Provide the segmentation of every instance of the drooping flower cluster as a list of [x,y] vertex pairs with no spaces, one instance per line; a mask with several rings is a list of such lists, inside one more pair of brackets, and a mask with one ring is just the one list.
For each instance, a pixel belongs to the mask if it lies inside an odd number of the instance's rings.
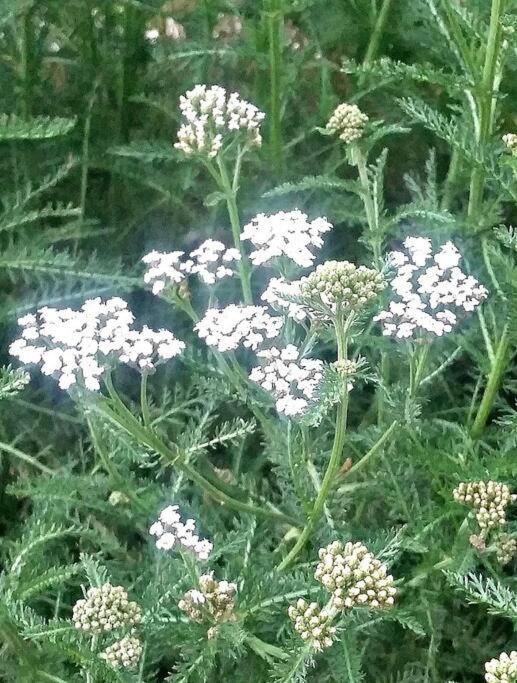
[[114,668],[134,668],[137,666],[142,654],[143,649],[141,641],[137,638],[130,635],[122,638],[106,648],[100,655],[106,662]]
[[257,356],[266,360],[264,365],[253,368],[249,376],[252,381],[260,385],[265,391],[269,392],[275,397],[277,411],[287,416],[294,416],[303,414],[315,396],[323,375],[323,362],[315,359],[300,358],[299,348],[289,343],[284,349],[272,348],[258,352]]
[[266,264],[279,257],[287,257],[301,267],[308,267],[313,264],[315,256],[312,250],[321,248],[323,244],[322,235],[331,229],[332,225],[322,216],[310,221],[306,214],[298,210],[287,212],[281,211],[274,214],[258,214],[244,228],[240,236],[243,241],[249,240],[255,248],[250,255],[251,261],[256,265]]
[[488,683],[516,683],[517,679],[517,651],[512,651],[509,653],[503,652],[499,657],[491,660],[485,664],[485,671],[486,669],[485,680]]
[[107,583],[99,587],[92,587],[88,589],[85,599],[81,599],[76,602],[73,608],[72,620],[76,628],[93,634],[98,634],[136,625],[141,621],[141,610],[137,602],[129,601],[127,591],[122,586],[115,586]]
[[358,106],[354,104],[342,103],[335,109],[326,126],[327,130],[332,133],[338,134],[340,139],[348,144],[361,138],[364,132],[364,129],[368,121],[368,116],[361,111]]
[[318,266],[310,275],[301,280],[300,290],[303,297],[308,301],[312,313],[327,318],[331,317],[338,308],[344,313],[363,307],[372,301],[384,287],[384,281],[382,275],[378,271],[362,266],[358,266],[347,261],[328,261]]
[[332,626],[331,621],[333,616],[332,612],[325,608],[321,608],[316,602],[308,603],[304,599],[300,598],[295,604],[290,606],[288,610],[288,614],[292,622],[295,629],[303,640],[311,645],[315,650],[320,651],[329,647],[333,644],[336,628]]
[[290,282],[282,277],[277,278],[273,278],[269,281],[266,289],[262,294],[261,299],[266,302],[273,308],[278,311],[299,322],[303,321],[307,316],[307,311],[305,305],[289,300],[292,297],[301,297],[301,292],[300,288],[301,284],[300,280]]
[[511,493],[510,488],[505,484],[500,482],[489,480],[490,481],[461,482],[453,492],[454,499],[469,506],[474,510],[476,519],[481,530],[481,534],[485,537],[491,529],[502,527],[506,522],[506,508],[514,498]]
[[199,560],[207,560],[213,547],[211,542],[206,539],[200,539],[196,532],[196,522],[192,519],[187,519],[184,523],[179,513],[177,505],[170,505],[163,509],[160,513],[157,521],[153,523],[148,532],[157,538],[155,544],[158,549],[165,550],[171,550],[176,544],[191,551]]
[[241,136],[242,142],[251,147],[261,145],[260,126],[265,116],[258,108],[242,99],[237,93],[228,94],[224,88],[217,86],[197,85],[180,98],[180,109],[186,121],[181,127],[178,133],[178,141],[174,146],[188,156],[197,155],[212,158],[216,156],[227,141],[237,134]]
[[390,302],[388,309],[376,316],[375,320],[381,322],[384,335],[400,338],[410,338],[420,334],[433,334],[439,336],[451,331],[457,323],[459,313],[472,312],[489,293],[474,277],[466,275],[458,266],[462,256],[452,242],[446,242],[434,255],[430,239],[409,236],[404,242],[405,251],[391,252],[390,259],[397,272],[391,283],[391,288],[397,299]]
[[172,332],[165,330],[154,331],[145,326],[142,330],[135,330],[132,326],[135,316],[128,310],[126,301],[116,297],[103,301],[99,298],[86,300],[80,310],[43,308],[36,313],[24,316],[18,321],[22,328],[21,336],[10,345],[10,353],[25,364],[39,364],[43,373],[57,379],[60,387],[65,390],[78,383],[93,391],[100,389],[100,380],[113,360],[133,365],[141,370],[152,371],[156,364],[180,354],[185,347],[184,343],[176,339]]
[[517,134],[508,133],[503,136],[503,141],[507,147],[510,152],[515,156],[517,156]]
[[178,602],[178,606],[191,620],[201,623],[207,619],[216,623],[235,620],[234,607],[234,597],[237,590],[237,584],[223,580],[218,582],[213,576],[213,572],[199,576],[198,584],[200,589],[192,589],[186,592],[182,599]]
[[195,329],[201,339],[205,340],[206,344],[217,349],[222,352],[236,349],[240,346],[254,350],[267,339],[273,339],[278,335],[283,323],[282,318],[269,315],[265,307],[257,306],[247,306],[232,304],[222,309],[211,308],[207,310],[203,318],[195,325]]
[[326,547],[320,549],[319,554],[320,561],[315,569],[315,577],[332,595],[332,603],[336,609],[350,608],[356,606],[367,606],[371,608],[385,608],[393,605],[396,592],[392,576],[388,574],[386,566],[379,561],[362,543],[355,543],[349,542],[345,544],[338,541],[334,541]]
[[235,271],[231,268],[231,264],[240,260],[240,255],[238,250],[234,248],[228,248],[219,240],[207,239],[187,256],[182,251],[164,252],[153,251],[144,256],[142,260],[147,266],[144,276],[144,281],[152,286],[152,294],[158,294],[179,284],[190,275],[198,275],[201,281],[206,284],[212,284],[225,277],[234,275]]

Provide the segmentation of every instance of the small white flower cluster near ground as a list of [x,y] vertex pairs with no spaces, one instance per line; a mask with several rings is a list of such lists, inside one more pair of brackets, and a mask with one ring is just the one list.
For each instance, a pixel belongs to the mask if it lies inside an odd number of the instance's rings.
[[299,349],[291,344],[282,349],[272,348],[258,352],[257,356],[265,360],[266,364],[253,368],[249,376],[252,381],[257,383],[266,391],[274,396],[278,412],[288,416],[296,416],[304,413],[315,396],[323,375],[323,362],[315,359],[300,358]]
[[502,139],[505,144],[510,152],[515,156],[517,155],[517,135],[515,134],[509,133],[504,135]]
[[307,311],[304,305],[296,302],[290,301],[289,297],[301,297],[301,281],[297,280],[290,282],[283,277],[277,278],[271,278],[266,288],[261,297],[262,300],[266,302],[273,308],[279,312],[284,314],[298,322],[305,320],[307,316]]
[[256,265],[266,264],[279,257],[287,257],[301,267],[309,267],[313,264],[315,257],[313,250],[321,248],[323,244],[322,235],[331,229],[332,225],[322,216],[310,221],[306,214],[298,210],[288,212],[281,211],[274,214],[259,214],[248,224],[244,228],[240,236],[243,241],[249,240],[255,248],[250,255],[251,261]]
[[331,625],[332,613],[325,608],[321,608],[316,602],[308,603],[304,599],[300,598],[295,604],[290,606],[288,610],[288,614],[293,624],[294,628],[299,634],[302,639],[318,651],[328,648],[333,644],[336,631],[335,627]]
[[334,111],[326,126],[327,130],[332,133],[338,134],[340,139],[348,144],[361,138],[368,120],[368,116],[361,111],[356,104],[341,103]]
[[334,541],[326,547],[320,549],[319,554],[320,561],[315,569],[315,578],[332,594],[333,604],[336,609],[350,608],[356,606],[367,606],[371,608],[385,608],[393,605],[396,592],[392,576],[388,574],[386,566],[379,561],[362,543],[355,543],[349,542],[345,544],[338,541]]
[[108,664],[114,668],[124,668],[131,669],[137,666],[142,654],[143,650],[142,644],[140,640],[134,636],[129,635],[122,638],[106,648],[100,655]]
[[203,284],[214,284],[219,280],[225,277],[234,275],[235,271],[230,265],[240,260],[240,255],[238,250],[234,248],[228,248],[219,240],[207,239],[187,256],[182,251],[164,252],[152,251],[142,258],[147,267],[144,277],[144,283],[152,285],[152,292],[156,295],[181,283],[190,275],[198,275]]
[[374,320],[381,322],[384,335],[400,338],[412,338],[419,334],[432,334],[440,336],[451,331],[457,323],[459,314],[473,311],[489,293],[474,277],[466,275],[458,266],[462,256],[452,242],[446,242],[434,255],[430,239],[417,237],[408,237],[404,242],[405,251],[391,252],[390,259],[397,272],[391,283],[391,288],[397,299],[390,302],[388,309],[377,315]]
[[18,321],[22,328],[21,336],[10,345],[10,353],[25,364],[39,364],[43,373],[57,379],[60,387],[66,390],[78,382],[84,385],[88,390],[97,391],[100,387],[100,380],[113,360],[130,364],[141,370],[152,371],[158,362],[167,360],[181,353],[185,347],[184,343],[176,339],[172,332],[165,330],[154,331],[147,327],[140,330],[133,329],[134,315],[128,310],[126,301],[116,297],[103,301],[99,298],[87,300],[79,310],[42,307],[37,313],[24,316]]
[[236,349],[240,346],[254,350],[267,339],[273,339],[279,334],[283,321],[281,317],[268,315],[265,307],[255,306],[247,306],[231,304],[222,309],[211,308],[207,310],[203,318],[195,325],[195,329],[201,339],[205,341],[208,346],[214,347],[222,352]]
[[488,683],[517,683],[517,651],[512,651],[509,653],[503,652],[499,657],[491,660],[485,664],[485,671],[486,669],[485,680]]
[[127,591],[122,586],[115,586],[107,583],[99,587],[92,587],[88,589],[85,599],[78,600],[74,605],[72,618],[75,628],[94,634],[98,634],[138,624],[141,620],[141,610],[137,602],[129,601]]
[[196,533],[196,522],[192,519],[187,519],[184,523],[179,513],[177,505],[171,505],[163,509],[160,513],[158,519],[149,529],[149,533],[157,538],[155,544],[158,549],[165,550],[169,550],[178,545],[189,550],[200,560],[207,560],[213,547],[211,542],[206,539],[200,539]]
[[512,496],[510,488],[506,484],[492,480],[488,481],[462,482],[453,492],[454,499],[459,502],[468,505],[474,510],[476,519],[483,535],[487,534],[489,530],[503,526],[506,522],[506,508],[516,497]]
[[242,99],[237,93],[228,94],[226,90],[219,86],[197,85],[180,98],[180,109],[186,121],[181,127],[178,133],[178,141],[174,146],[189,156],[197,154],[209,158],[215,158],[227,141],[237,134],[241,135],[242,141],[250,147],[257,147],[261,145],[260,126],[265,116],[258,108]]
[[186,592],[182,599],[178,602],[178,606],[191,620],[201,623],[207,619],[216,623],[235,620],[234,607],[234,597],[237,590],[237,584],[225,580],[219,581],[213,578],[213,572],[199,576],[198,584],[200,589],[192,589]]

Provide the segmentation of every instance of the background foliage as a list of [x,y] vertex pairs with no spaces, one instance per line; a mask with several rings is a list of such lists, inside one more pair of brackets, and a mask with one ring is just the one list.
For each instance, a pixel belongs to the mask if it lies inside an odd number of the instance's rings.
[[[402,349],[373,333],[361,339],[362,351],[375,369],[381,356],[390,364],[389,382],[382,386],[377,373],[354,394],[344,458],[359,459],[382,435],[374,400],[380,389],[386,408],[382,423],[397,421],[396,437],[360,471],[337,483],[326,514],[296,567],[280,574],[273,569],[291,542],[286,528],[248,514],[236,514],[207,499],[192,482],[96,415],[76,408],[51,380],[36,376],[24,392],[16,392],[16,376],[5,369],[0,377],[0,526],[1,530],[0,677],[7,681],[79,681],[87,669],[95,681],[287,681],[481,681],[484,662],[515,645],[517,613],[514,564],[503,568],[469,546],[469,525],[451,493],[459,481],[490,478],[512,483],[517,472],[515,343],[517,339],[517,238],[510,226],[515,218],[515,157],[504,153],[500,135],[516,127],[516,4],[511,0],[383,0],[174,0],[165,5],[159,0],[4,0],[0,4],[0,74],[1,94],[0,336],[3,364],[9,363],[6,347],[16,332],[16,318],[39,305],[77,305],[88,296],[120,294],[128,298],[140,321],[169,327],[190,344],[185,363],[162,368],[151,383],[151,417],[162,438],[177,445],[198,465],[232,469],[235,480],[252,495],[273,500],[298,519],[307,512],[315,492],[308,462],[318,473],[327,458],[333,427],[327,415],[317,429],[288,430],[283,422],[267,435],[253,421],[247,395],[236,395],[193,337],[188,319],[145,292],[138,260],[151,249],[189,248],[205,237],[225,235],[229,221],[209,179],[199,167],[185,162],[172,145],[179,123],[178,96],[196,83],[218,83],[239,93],[267,113],[264,145],[242,168],[239,201],[243,222],[262,210],[299,207],[336,225],[324,256],[365,262],[380,243],[387,250],[409,233],[458,243],[471,270],[492,292],[482,316],[433,347],[432,369],[444,368],[409,405]],[[387,556],[401,589],[397,608],[379,624],[375,615],[359,612],[342,622],[342,638],[325,656],[313,659],[302,654],[285,613],[290,600],[317,590],[310,571],[319,547],[336,537],[361,539]],[[178,597],[192,584],[177,559],[155,552],[145,530],[163,503],[180,501],[215,544],[215,574],[238,582],[238,623],[225,625],[214,642],[177,610]],[[71,605],[105,572],[144,606],[145,655],[138,673],[114,673],[93,656],[70,624]],[[357,102],[373,121],[383,121],[372,141],[367,182],[377,198],[378,234],[367,224],[361,195],[340,143],[319,133],[340,101]],[[213,38],[221,14],[238,14],[243,24],[239,36]],[[119,372],[119,382],[129,403],[138,399],[138,383],[131,371]],[[166,35],[164,20],[170,15],[183,24],[187,38],[177,41]],[[145,37],[151,27],[161,32],[154,43]],[[114,505],[113,491],[125,494]]]

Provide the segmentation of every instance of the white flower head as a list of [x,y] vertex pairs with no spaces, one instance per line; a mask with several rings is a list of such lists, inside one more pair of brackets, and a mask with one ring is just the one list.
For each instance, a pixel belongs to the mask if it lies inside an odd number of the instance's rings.
[[266,289],[260,298],[276,310],[299,322],[305,320],[307,316],[307,312],[306,307],[302,304],[291,301],[285,297],[297,297],[301,296],[301,280],[289,282],[284,277],[273,278],[269,281]]
[[259,147],[261,143],[260,126],[266,115],[256,107],[243,99],[236,93],[228,94],[226,90],[219,86],[197,85],[180,98],[180,108],[185,121],[178,133],[178,141],[174,146],[188,156],[198,155],[210,158],[215,157],[226,143],[232,141],[236,135],[240,136],[243,143],[250,147]]
[[307,409],[311,401],[316,397],[316,393],[323,376],[323,362],[315,359],[300,358],[299,348],[291,344],[282,349],[273,348],[259,352],[257,355],[265,361],[263,365],[253,368],[249,376],[252,381],[258,384],[266,391],[272,394],[275,399],[278,412],[288,416],[295,416],[303,414]]
[[394,297],[387,309],[378,314],[374,319],[380,322],[385,336],[394,336],[401,339],[414,337],[420,334],[429,334],[441,336],[452,331],[457,324],[460,314],[473,311],[489,293],[474,277],[465,274],[459,267],[462,255],[451,241],[444,243],[434,254],[431,242],[428,238],[408,237],[404,242],[405,251],[398,251],[390,253],[390,263],[395,269],[395,275],[390,284]]
[[211,542],[206,539],[200,539],[196,533],[196,525],[194,520],[190,519],[183,521],[177,505],[166,506],[160,513],[158,520],[153,523],[149,530],[150,535],[156,538],[155,544],[158,549],[166,551],[171,550],[177,544],[184,548],[189,550],[200,560],[207,560],[213,547]]
[[172,332],[165,330],[154,331],[145,326],[142,330],[133,329],[134,315],[128,310],[126,301],[116,297],[104,301],[99,298],[86,300],[80,310],[43,308],[34,315],[25,316],[19,320],[22,330],[20,337],[11,344],[10,353],[25,364],[39,364],[43,374],[54,377],[64,391],[78,383],[91,391],[100,390],[100,381],[108,368],[116,361],[130,364],[142,370],[152,371],[157,363],[172,358],[183,351],[185,344],[175,338]]
[[211,239],[207,239],[196,249],[192,251],[187,259],[181,266],[183,272],[190,274],[197,274],[204,284],[215,284],[217,280],[234,275],[236,270],[231,266],[240,260],[240,254],[237,248],[228,248],[220,241]]
[[156,295],[168,288],[172,287],[180,283],[185,279],[185,275],[182,269],[182,257],[185,253],[181,251],[165,252],[152,251],[142,258],[142,261],[148,266],[144,275],[144,283],[152,285],[152,292]]
[[266,340],[275,338],[279,333],[283,323],[282,317],[268,315],[265,307],[255,306],[246,306],[232,304],[222,309],[211,308],[207,310],[202,320],[196,324],[195,328],[200,338],[204,339],[207,345],[215,347],[222,352],[236,349],[240,346],[254,350]]
[[256,265],[268,264],[274,259],[280,257],[287,257],[301,267],[311,267],[316,257],[313,250],[322,248],[323,242],[322,235],[331,229],[332,225],[322,216],[310,221],[306,214],[298,210],[288,212],[281,211],[274,214],[259,214],[248,224],[244,228],[241,235],[243,241],[249,240],[255,248],[250,255],[251,261]]

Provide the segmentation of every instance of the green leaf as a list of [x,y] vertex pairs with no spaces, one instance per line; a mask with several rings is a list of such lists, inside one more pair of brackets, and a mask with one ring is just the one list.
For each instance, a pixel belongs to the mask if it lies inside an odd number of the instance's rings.
[[2,114],[0,117],[0,141],[15,140],[38,140],[58,137],[66,134],[76,125],[76,119],[57,117],[38,116],[27,120],[12,114]]

